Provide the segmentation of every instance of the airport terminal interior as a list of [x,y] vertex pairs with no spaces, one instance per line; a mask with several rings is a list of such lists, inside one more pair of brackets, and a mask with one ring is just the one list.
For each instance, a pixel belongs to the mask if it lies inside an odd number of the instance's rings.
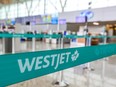
[[[0,87],[116,87],[116,0],[0,0]],[[76,50],[73,57],[71,56],[73,62],[68,61],[69,54],[64,52],[73,52],[75,48]],[[18,71],[15,59],[17,59],[21,73]],[[35,65],[35,72],[32,66],[34,67],[34,60],[37,57]],[[45,56],[40,62],[39,56]],[[58,54],[59,59],[59,60],[54,60]],[[47,67],[52,59],[51,66]],[[52,67],[55,63],[57,67]],[[43,60],[43,66],[39,67],[41,65]],[[77,60],[77,64],[73,61]],[[22,56],[26,57],[23,60]],[[58,62],[57,61],[61,61],[57,66]],[[54,53],[55,55],[50,55]],[[60,54],[62,59],[60,59]],[[66,54],[67,56],[67,61],[66,58]],[[24,61],[26,62],[24,65]],[[44,65],[46,62],[46,66]],[[92,57],[90,56],[95,55]],[[70,64],[67,63],[70,62]]]

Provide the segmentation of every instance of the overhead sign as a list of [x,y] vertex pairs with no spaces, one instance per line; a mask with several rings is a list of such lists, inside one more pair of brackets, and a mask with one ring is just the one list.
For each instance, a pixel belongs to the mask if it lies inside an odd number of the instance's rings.
[[59,24],[66,24],[66,19],[59,19]]
[[15,25],[16,23],[15,17],[14,19],[11,19],[11,25]]
[[4,20],[0,20],[0,25],[4,26],[6,21]]
[[39,51],[35,52],[19,53],[14,54],[0,55],[0,87],[3,87],[20,82],[35,78],[52,73],[69,68],[86,63],[93,61],[110,56],[116,54],[116,44],[111,44],[107,45],[103,45],[90,47],[74,48],[62,49],[57,50]]
[[42,16],[40,15],[36,15],[38,16],[25,17],[20,17],[16,18],[16,23],[25,24],[27,23],[25,22],[31,22],[32,25],[39,24],[43,23],[42,22]]
[[23,18],[19,17],[17,18],[16,19],[16,23],[18,23],[22,24]]
[[58,14],[52,14],[52,16],[51,23],[54,24],[58,24]]
[[91,11],[87,10],[83,11],[80,13],[80,16],[87,17],[89,19],[91,19],[94,15],[95,14]]
[[11,25],[11,19],[7,19],[9,20],[6,20],[6,24],[9,25]]
[[53,24],[58,24],[58,17],[52,17],[51,22]]
[[32,21],[36,21],[36,24],[41,24],[42,22],[42,16],[40,15],[36,16],[34,16],[34,20]]
[[82,23],[86,22],[86,20],[84,16],[77,16],[76,19],[76,23]]
[[43,19],[43,23],[51,23],[52,16],[50,15],[43,15],[42,18]]

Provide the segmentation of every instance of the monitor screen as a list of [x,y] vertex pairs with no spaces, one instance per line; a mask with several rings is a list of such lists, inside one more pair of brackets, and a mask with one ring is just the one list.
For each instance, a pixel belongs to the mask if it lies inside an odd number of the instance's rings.
[[30,21],[28,21],[27,20],[26,25],[30,25]]

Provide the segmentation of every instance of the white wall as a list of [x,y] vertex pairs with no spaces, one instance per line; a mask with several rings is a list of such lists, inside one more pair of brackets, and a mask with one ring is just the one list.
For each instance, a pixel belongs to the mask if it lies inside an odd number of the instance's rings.
[[[94,34],[98,34],[104,31],[105,29],[105,27],[103,26],[89,26],[88,29],[90,33]],[[84,30],[84,26],[80,26],[80,31],[83,31]]]
[[[116,6],[113,7],[101,8],[91,10],[94,12],[94,17],[88,21],[107,21],[116,20]],[[83,11],[73,11],[74,12],[70,12],[60,13],[59,15],[59,19],[66,19],[67,22],[75,22],[76,21],[76,17],[80,15],[81,14],[79,13]]]

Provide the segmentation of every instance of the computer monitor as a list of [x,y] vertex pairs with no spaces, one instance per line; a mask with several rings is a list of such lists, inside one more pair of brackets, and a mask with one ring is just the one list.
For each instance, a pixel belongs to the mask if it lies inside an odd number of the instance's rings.
[[30,21],[28,21],[27,20],[26,25],[30,25]]

